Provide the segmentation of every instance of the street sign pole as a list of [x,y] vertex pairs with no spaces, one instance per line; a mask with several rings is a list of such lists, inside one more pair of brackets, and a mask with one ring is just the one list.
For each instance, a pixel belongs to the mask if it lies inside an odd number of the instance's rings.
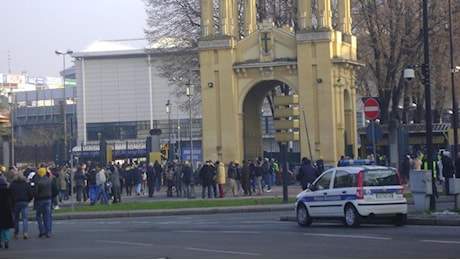
[[366,98],[364,102],[364,112],[366,116],[370,121],[372,129],[372,138],[373,152],[374,160],[377,161],[376,146],[376,140],[375,119],[379,116],[380,112],[380,108],[379,103],[375,98],[369,97],[371,98]]
[[375,130],[375,121],[373,120],[371,121],[372,129],[372,138],[373,152],[374,160],[378,159],[376,157],[376,143],[375,139],[376,141]]

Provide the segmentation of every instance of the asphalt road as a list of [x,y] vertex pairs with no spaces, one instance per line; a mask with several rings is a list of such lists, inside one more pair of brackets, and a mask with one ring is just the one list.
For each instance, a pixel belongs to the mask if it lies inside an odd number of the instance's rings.
[[228,258],[283,258],[412,258],[416,259],[427,258],[458,258],[458,247],[460,243],[460,227],[430,226],[412,226],[396,227],[392,225],[365,225],[356,229],[344,227],[342,223],[327,222],[315,223],[311,227],[303,228],[292,221],[280,221],[280,216],[290,213],[290,211],[279,211],[275,212],[263,212],[220,214],[159,216],[118,218],[66,220],[54,220],[53,225],[53,236],[49,238],[38,238],[38,229],[35,221],[30,223],[30,232],[31,238],[27,240],[19,239],[10,242],[10,249],[0,249],[0,258],[50,258],[59,259],[82,258],[128,258],[132,259],[143,258]]

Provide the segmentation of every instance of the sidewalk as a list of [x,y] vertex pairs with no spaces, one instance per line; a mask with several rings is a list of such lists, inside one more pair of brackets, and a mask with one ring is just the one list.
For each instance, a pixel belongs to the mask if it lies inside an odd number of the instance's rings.
[[[185,209],[155,210],[143,210],[123,212],[116,211],[104,212],[88,212],[80,213],[74,212],[62,214],[53,214],[53,219],[59,220],[72,219],[97,218],[108,218],[144,216],[184,215],[191,214],[203,214],[252,212],[275,211],[293,211],[287,216],[281,216],[279,220],[288,221],[295,221],[294,207],[293,203],[285,203],[287,204],[232,207],[199,208]],[[429,214],[415,210],[414,200],[408,197],[408,216],[407,225],[432,225],[455,226],[460,226],[460,214],[456,214],[448,210],[455,209],[454,196],[440,196],[436,200],[436,213]],[[140,196],[135,195],[131,196],[122,195],[122,203],[127,202],[144,202],[188,200],[188,198],[178,197],[166,197],[166,187],[161,187],[160,192],[156,192],[153,198],[150,198],[146,195],[141,194]],[[231,192],[227,192],[224,199],[271,198],[283,198],[283,186],[273,186],[271,192],[266,192],[261,195],[243,196],[233,197]],[[294,198],[301,190],[300,186],[289,185],[287,189],[288,198]],[[195,200],[201,200],[201,186],[195,186]],[[71,207],[71,200],[70,199],[60,203],[60,207]],[[74,207],[88,206],[87,204],[79,205],[74,201]],[[223,198],[212,198],[215,200],[220,200]]]

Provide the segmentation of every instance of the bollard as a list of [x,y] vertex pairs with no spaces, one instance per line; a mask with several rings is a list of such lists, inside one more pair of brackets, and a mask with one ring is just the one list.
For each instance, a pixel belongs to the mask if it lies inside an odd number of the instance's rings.
[[458,178],[450,178],[449,181],[449,188],[450,194],[445,194],[448,195],[452,195],[456,196],[454,198],[455,205],[454,203],[455,209],[456,209],[460,208],[460,179]]

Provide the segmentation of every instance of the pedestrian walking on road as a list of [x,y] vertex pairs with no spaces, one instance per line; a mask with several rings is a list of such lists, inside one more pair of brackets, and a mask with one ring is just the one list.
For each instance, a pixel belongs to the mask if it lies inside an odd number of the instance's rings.
[[33,198],[33,190],[29,183],[28,184],[27,178],[23,175],[17,174],[13,181],[10,185],[10,189],[13,195],[14,201],[14,233],[13,237],[18,240],[19,234],[19,223],[22,219],[23,233],[23,239],[29,239],[28,230],[28,207],[29,203]]
[[11,191],[8,186],[8,184],[4,178],[0,178],[0,248],[4,246],[6,250],[9,248],[10,234],[9,229],[14,227],[13,214],[13,209],[14,201],[13,195]]
[[52,202],[52,198],[58,195],[58,190],[56,185],[53,185],[53,181],[47,172],[47,168],[42,167],[38,169],[34,187],[35,187],[34,192],[35,203],[36,213],[36,218],[38,223],[39,233],[39,237],[45,237],[49,238],[51,236],[52,224],[52,214],[51,210]]

